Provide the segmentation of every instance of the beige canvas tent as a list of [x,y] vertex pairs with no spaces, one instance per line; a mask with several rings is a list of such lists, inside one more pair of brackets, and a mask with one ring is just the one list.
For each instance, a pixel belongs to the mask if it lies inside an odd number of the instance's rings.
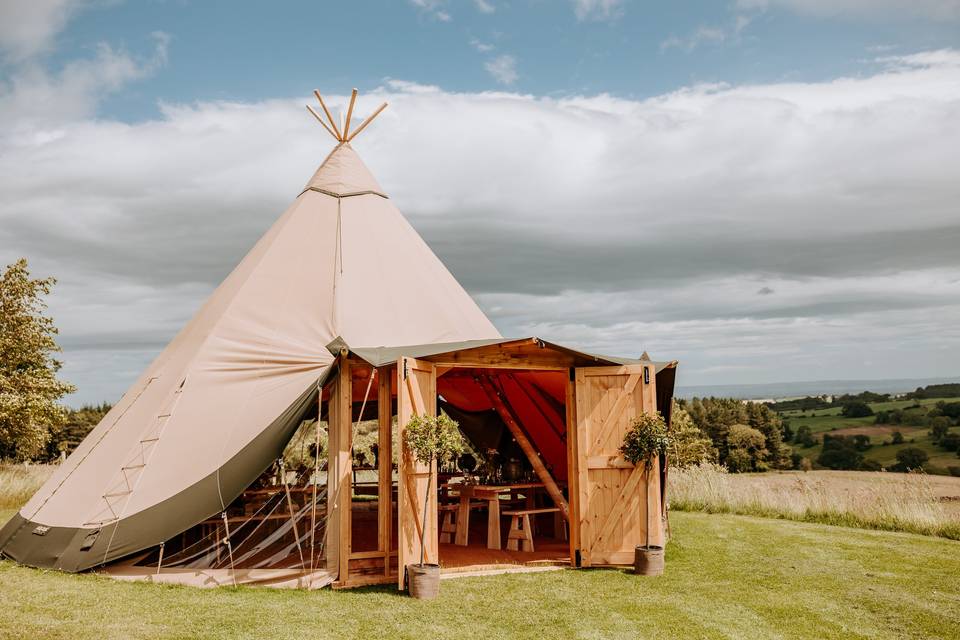
[[[319,586],[348,575],[396,579],[399,556],[411,557],[419,542],[411,539],[412,516],[420,507],[399,486],[423,471],[389,452],[410,411],[436,411],[438,399],[466,422],[491,409],[526,433],[552,483],[559,477],[575,518],[579,510],[596,525],[589,486],[577,487],[576,429],[575,402],[610,402],[608,387],[623,394],[613,428],[603,428],[606,440],[582,444],[612,459],[601,490],[613,493],[604,504],[631,502],[648,483],[613,460],[617,435],[636,411],[669,411],[675,364],[595,356],[532,339],[507,342],[394,206],[349,143],[373,117],[351,132],[354,91],[343,126],[339,128],[321,100],[325,117],[310,109],[337,144],[286,211],[83,442],[0,533],[0,553],[27,565],[74,571],[106,566],[114,575],[201,584],[254,583]],[[329,440],[329,455],[295,479],[268,472],[300,425],[310,418]],[[372,418],[379,428],[379,450],[371,496],[364,498],[351,455],[358,422]],[[628,549],[646,525],[629,520],[630,505],[617,521],[624,529],[616,544]],[[430,371],[414,407],[407,383],[408,365]],[[587,556],[580,527],[571,521],[569,555],[572,564]],[[662,482],[658,477],[653,510],[662,513]],[[596,564],[613,556],[596,548]],[[585,381],[578,401],[575,371]],[[464,375],[443,376],[459,365]],[[501,401],[486,393],[495,386]],[[583,482],[590,479],[585,456]],[[481,441],[486,426],[473,431]]]

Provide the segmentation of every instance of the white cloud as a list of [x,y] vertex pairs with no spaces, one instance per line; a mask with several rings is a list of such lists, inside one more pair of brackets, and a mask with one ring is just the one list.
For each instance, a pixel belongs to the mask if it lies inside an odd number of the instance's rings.
[[488,43],[483,42],[476,38],[472,38],[470,41],[470,45],[476,50],[481,53],[487,53],[491,52],[495,49],[495,45]]
[[60,33],[74,13],[82,6],[83,2],[76,0],[12,0],[0,3],[0,52],[8,61],[19,62],[48,51],[52,48],[56,36]]
[[154,50],[149,58],[139,59],[123,50],[118,50],[103,42],[96,44],[93,58],[74,60],[67,63],[59,73],[52,73],[37,63],[27,62],[17,66],[7,81],[0,80],[0,118],[13,126],[0,127],[0,136],[22,131],[27,135],[37,135],[45,125],[86,118],[94,114],[97,106],[102,99],[131,81],[148,76],[166,63],[170,37],[162,32],[153,32]]
[[623,0],[573,0],[574,11],[577,19],[582,21],[589,20],[611,20],[619,18],[622,14],[623,10]]
[[845,16],[872,20],[894,18],[905,15],[931,19],[956,20],[960,19],[960,0],[914,0],[907,2],[900,0],[737,0],[736,6],[741,9],[764,9],[775,7],[783,8],[800,13],[824,17],[834,17]]
[[478,11],[482,13],[489,14],[496,12],[496,7],[493,3],[488,0],[474,0],[474,4]]
[[[685,384],[716,382],[713,372],[725,370],[729,381],[886,376],[865,362],[897,362],[895,377],[956,374],[960,353],[960,227],[956,207],[960,194],[955,168],[960,108],[960,53],[950,50],[887,58],[873,75],[822,82],[736,86],[693,86],[645,100],[625,100],[606,95],[548,98],[504,92],[457,93],[397,80],[362,96],[356,110],[363,115],[386,99],[392,106],[354,143],[385,190],[507,335],[536,334],[602,351],[681,358]],[[0,264],[27,255],[37,274],[61,278],[51,301],[65,349],[66,376],[81,385],[84,400],[114,399],[293,199],[327,150],[327,138],[302,109],[307,98],[164,106],[160,118],[131,125],[97,118],[82,110],[70,119],[37,121],[28,111],[11,110],[0,126]],[[330,96],[342,108],[347,96]]]
[[512,85],[518,78],[516,57],[505,54],[496,57],[485,63],[485,68],[498,83],[506,85]]
[[737,14],[729,26],[712,25],[700,25],[691,33],[683,38],[673,35],[662,41],[660,45],[661,52],[675,47],[690,52],[702,45],[719,45],[729,41],[740,42],[741,34],[752,21],[753,17],[745,14]]
[[446,9],[447,0],[409,0],[411,4],[424,13],[437,20],[443,22],[448,22],[452,21],[452,16]]

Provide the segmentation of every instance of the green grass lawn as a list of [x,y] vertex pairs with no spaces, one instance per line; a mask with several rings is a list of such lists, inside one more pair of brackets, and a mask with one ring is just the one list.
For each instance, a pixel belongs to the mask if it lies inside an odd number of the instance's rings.
[[14,638],[305,638],[693,638],[960,638],[960,543],[931,537],[738,516],[675,512],[671,517],[674,539],[668,546],[666,575],[656,578],[634,576],[618,570],[570,570],[443,581],[438,601],[415,601],[388,587],[340,591],[303,592],[244,587],[212,590],[118,582],[94,575],[70,575],[24,568],[0,561],[0,636]]

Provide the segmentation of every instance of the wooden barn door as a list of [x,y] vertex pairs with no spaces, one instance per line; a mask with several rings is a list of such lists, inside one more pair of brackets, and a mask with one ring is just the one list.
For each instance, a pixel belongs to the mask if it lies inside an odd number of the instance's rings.
[[435,369],[432,363],[404,357],[399,359],[397,368],[398,376],[397,410],[400,453],[398,457],[398,586],[404,588],[405,566],[420,562],[420,536],[424,505],[424,496],[427,490],[428,479],[431,487],[427,501],[427,509],[425,547],[425,563],[438,563],[437,500],[437,471],[435,463],[428,467],[415,461],[405,446],[404,434],[406,425],[414,415],[436,415],[436,384]]
[[[576,427],[576,475],[571,478],[575,484],[579,529],[578,538],[581,566],[633,564],[635,546],[646,543],[646,528],[650,527],[650,545],[663,545],[660,504],[659,469],[656,461],[651,469],[649,492],[643,465],[635,467],[624,460],[618,450],[633,418],[644,412],[656,412],[655,372],[652,365],[630,365],[624,366],[577,368],[575,377]],[[643,522],[645,495],[648,501],[647,524]]]

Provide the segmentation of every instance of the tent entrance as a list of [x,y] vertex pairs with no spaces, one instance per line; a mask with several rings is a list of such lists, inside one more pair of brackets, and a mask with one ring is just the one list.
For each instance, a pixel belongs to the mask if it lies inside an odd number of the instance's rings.
[[[534,338],[466,346],[439,345],[351,350],[344,344],[337,359],[338,372],[330,385],[330,436],[327,547],[328,566],[339,575],[335,587],[392,582],[404,587],[404,568],[421,560],[421,534],[424,562],[440,564],[444,576],[571,566],[623,564],[626,553],[651,530],[651,541],[662,540],[661,524],[663,479],[657,469],[641,477],[618,455],[618,443],[633,417],[640,412],[664,411],[668,419],[673,377],[658,387],[659,375],[672,376],[673,362],[660,367],[646,359],[624,364],[566,349]],[[458,422],[475,464],[465,457],[456,463],[426,466],[415,462],[402,445],[405,426],[414,414],[434,415],[443,410]],[[650,495],[647,521],[638,518],[640,497]],[[372,463],[359,452],[375,443],[379,447]]]
[[518,363],[511,367],[438,367],[437,387],[441,409],[457,420],[470,450],[469,458],[441,470],[438,475],[440,512],[438,557],[445,573],[464,574],[570,566],[567,428],[566,421],[567,370],[521,368]]

